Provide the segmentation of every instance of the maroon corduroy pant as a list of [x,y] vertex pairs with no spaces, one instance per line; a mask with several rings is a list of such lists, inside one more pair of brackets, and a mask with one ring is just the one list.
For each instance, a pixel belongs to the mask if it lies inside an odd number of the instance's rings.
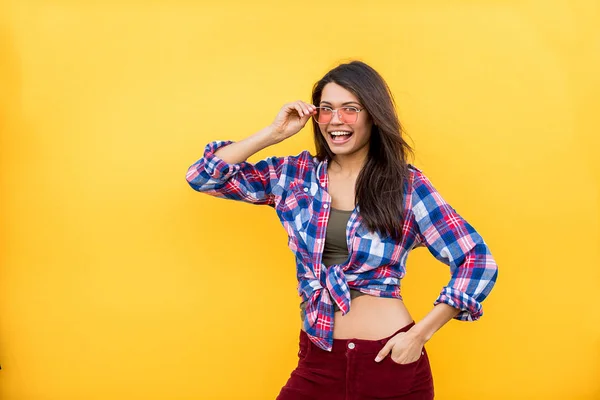
[[398,364],[391,359],[391,353],[378,363],[373,360],[389,339],[398,333],[408,331],[415,323],[413,322],[386,338],[376,340],[354,339],[334,339],[332,352],[327,352],[311,342],[305,332],[300,329],[299,361],[276,400],[369,400],[373,399],[430,400],[434,398],[433,380],[428,357],[425,348],[417,361],[407,364]]

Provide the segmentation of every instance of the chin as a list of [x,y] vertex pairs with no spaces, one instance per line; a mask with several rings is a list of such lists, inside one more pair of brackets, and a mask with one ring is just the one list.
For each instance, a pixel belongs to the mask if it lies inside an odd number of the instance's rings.
[[346,149],[342,149],[332,148],[330,147],[331,150],[333,154],[338,155],[348,155],[353,153],[357,150],[352,148]]

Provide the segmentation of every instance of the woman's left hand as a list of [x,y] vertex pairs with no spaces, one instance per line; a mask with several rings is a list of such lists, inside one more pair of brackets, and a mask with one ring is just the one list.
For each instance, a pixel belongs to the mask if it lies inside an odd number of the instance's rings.
[[417,361],[420,357],[422,355],[423,347],[426,341],[414,332],[409,331],[405,332],[401,332],[391,338],[379,352],[375,360],[377,362],[383,360],[391,351],[391,357],[393,361],[399,364],[406,364]]

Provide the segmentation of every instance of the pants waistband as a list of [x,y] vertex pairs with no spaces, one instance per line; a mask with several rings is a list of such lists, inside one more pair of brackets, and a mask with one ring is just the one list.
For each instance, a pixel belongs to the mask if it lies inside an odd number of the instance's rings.
[[[378,353],[385,344],[394,336],[401,332],[405,332],[411,329],[415,325],[415,321],[412,322],[401,328],[392,334],[384,338],[371,340],[367,339],[359,339],[355,338],[345,339],[333,339],[333,344],[331,353],[345,353],[350,343],[353,343],[352,347],[355,351],[367,353]],[[321,351],[325,351],[310,341],[305,331],[300,330],[300,345],[310,346],[312,352],[314,348]]]

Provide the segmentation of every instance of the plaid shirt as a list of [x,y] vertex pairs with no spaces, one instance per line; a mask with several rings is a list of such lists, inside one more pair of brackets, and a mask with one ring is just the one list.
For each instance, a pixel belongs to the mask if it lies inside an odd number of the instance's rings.
[[344,315],[349,312],[351,303],[350,288],[375,296],[401,299],[399,281],[405,276],[408,253],[415,248],[425,245],[433,256],[450,267],[451,278],[433,304],[444,303],[461,310],[455,319],[472,322],[483,315],[481,303],[493,288],[497,275],[497,265],[483,239],[439,194],[421,170],[409,164],[410,177],[404,184],[404,208],[407,213],[402,225],[402,239],[398,242],[386,235],[370,232],[363,222],[357,205],[348,222],[346,233],[349,256],[345,262],[327,267],[321,262],[332,198],[328,193],[327,161],[318,162],[307,150],[296,156],[266,158],[254,164],[246,162],[230,165],[213,154],[218,148],[228,145],[232,141],[214,141],[206,146],[204,156],[190,167],[187,173],[187,181],[194,190],[222,198],[267,205],[274,208],[289,237],[289,247],[295,253],[299,295],[307,303],[303,328],[312,342],[324,350],[331,351],[333,341],[334,301]]

